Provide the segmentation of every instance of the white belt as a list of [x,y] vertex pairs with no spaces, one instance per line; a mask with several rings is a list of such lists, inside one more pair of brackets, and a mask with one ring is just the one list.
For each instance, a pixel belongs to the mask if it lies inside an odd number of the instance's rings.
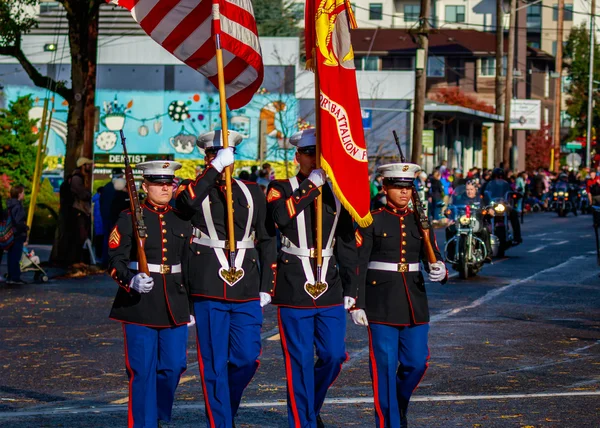
[[420,272],[420,263],[393,263],[385,262],[371,261],[368,265],[368,269],[375,270],[397,272]]
[[[193,237],[192,242],[200,245],[207,246],[212,248],[229,249],[229,240],[215,240],[208,238],[201,238]],[[253,239],[252,241],[236,241],[236,249],[249,249],[255,247]]]
[[[193,233],[194,237],[192,240],[194,243],[212,248],[229,249],[229,240],[224,240],[212,239],[197,228],[193,228]],[[248,240],[236,241],[236,249],[248,249],[255,248],[254,241],[254,231],[250,235]]]
[[[151,273],[170,274],[176,274],[182,272],[182,264],[172,265],[152,264],[148,263],[148,268]],[[128,268],[132,270],[138,270],[138,262],[129,262]]]
[[[302,257],[316,258],[316,248],[306,248],[288,247],[282,246],[281,251],[285,253],[297,256]],[[322,249],[322,257],[333,257],[333,249]]]
[[[281,235],[281,245],[282,243],[281,251],[296,256],[303,257],[316,258],[316,248],[301,248],[295,245],[289,238],[284,235]],[[333,257],[333,245],[335,245],[335,238],[330,248],[322,248],[322,257]]]

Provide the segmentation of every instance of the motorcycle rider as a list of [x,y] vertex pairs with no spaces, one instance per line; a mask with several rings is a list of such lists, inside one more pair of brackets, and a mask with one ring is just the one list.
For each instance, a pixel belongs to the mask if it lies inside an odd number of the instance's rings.
[[577,195],[576,191],[573,186],[569,182],[569,178],[567,174],[563,172],[564,173],[560,173],[556,182],[553,191],[555,192],[562,191],[568,194],[569,199],[571,202],[573,215],[577,216],[577,202],[576,204]]
[[[457,200],[452,201],[455,204],[475,206],[482,208],[490,202],[482,194],[478,195],[477,192],[476,182],[472,180],[466,181],[465,190],[465,194]],[[487,252],[487,256],[484,261],[486,263],[491,263],[492,259],[492,251],[490,235],[486,221],[479,231],[474,233],[474,235],[481,239],[485,244]],[[448,242],[456,235],[457,231],[455,223],[453,223],[446,228],[446,242]],[[448,251],[451,258],[452,258],[454,249],[453,247],[449,247]]]
[[600,205],[600,176],[598,176],[597,171],[592,169],[589,174],[589,179],[587,180],[586,187],[588,198],[591,205]]
[[[503,197],[508,193],[513,191],[509,183],[504,179],[505,173],[502,168],[495,168],[492,173],[491,180],[484,184],[481,189],[481,194],[485,196],[485,192],[489,192],[489,194]],[[519,220],[519,216],[516,210],[508,208],[507,206],[509,219],[513,230],[514,237],[512,245],[517,245],[522,243],[521,228]]]

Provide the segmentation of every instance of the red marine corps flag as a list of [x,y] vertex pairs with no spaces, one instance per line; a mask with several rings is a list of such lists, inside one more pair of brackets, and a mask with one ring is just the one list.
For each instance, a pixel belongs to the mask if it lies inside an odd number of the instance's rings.
[[358,224],[363,227],[368,226],[372,220],[370,213],[370,194],[366,145],[363,132],[361,111],[358,94],[353,52],[349,30],[357,27],[349,0],[306,0],[305,35],[307,68],[316,71],[316,84],[320,86],[319,113],[317,124],[317,130],[321,143],[321,166],[327,173],[333,184],[334,192]]
[[107,0],[130,10],[133,17],[149,36],[177,58],[209,79],[218,88],[215,36],[219,37],[224,59],[224,70],[227,104],[230,109],[241,108],[249,102],[262,83],[264,71],[256,24],[251,1],[246,0]]

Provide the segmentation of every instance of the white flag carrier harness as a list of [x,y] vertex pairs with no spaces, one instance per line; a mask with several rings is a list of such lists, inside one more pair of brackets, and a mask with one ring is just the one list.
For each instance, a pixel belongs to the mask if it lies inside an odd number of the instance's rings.
[[[230,266],[228,258],[224,252],[228,247],[228,241],[219,239],[211,213],[209,195],[202,201],[202,207],[203,215],[205,219],[208,233],[208,236],[195,227],[194,230],[195,237],[191,240],[195,243],[213,248],[220,264],[222,268],[228,270]],[[254,248],[254,235],[251,231],[254,209],[254,204],[251,193],[246,185],[240,180],[234,179],[242,191],[247,201],[248,207],[248,216],[242,240],[236,242],[236,254],[234,264],[237,269],[241,269],[247,249]]]
[[[304,210],[296,215],[297,232],[298,231],[299,246],[297,246],[288,238],[282,235],[282,252],[294,255],[300,259],[305,275],[307,283],[315,284],[315,275],[312,268],[310,259],[315,257],[316,253],[314,248],[308,248],[308,242]],[[333,256],[334,237],[341,209],[341,204],[337,197],[334,196],[336,211],[334,221],[326,245],[322,250],[323,264],[322,266],[320,282],[326,283],[326,276],[331,257]],[[289,179],[293,192],[299,188],[299,183],[297,177],[293,177]]]

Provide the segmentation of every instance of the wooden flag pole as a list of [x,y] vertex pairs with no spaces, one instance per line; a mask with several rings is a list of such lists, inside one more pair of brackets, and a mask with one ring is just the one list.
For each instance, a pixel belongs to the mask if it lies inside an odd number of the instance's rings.
[[[35,209],[35,205],[39,189],[38,176],[41,176],[42,162],[42,158],[43,154],[42,151],[44,143],[44,137],[47,130],[46,129],[46,123],[49,99],[45,97],[39,134],[40,134],[37,149],[36,160],[32,182],[32,192],[26,223],[30,231],[31,229]],[[49,121],[48,126],[49,128]]]
[[[232,193],[232,184],[231,169],[227,166],[225,169],[226,193],[227,213],[227,227],[230,256],[230,266],[229,275],[226,279],[231,284],[235,282],[235,277],[243,275],[241,272],[236,273],[235,260],[236,244],[234,230],[233,204]],[[224,149],[229,147],[227,114],[227,110],[224,73],[223,56],[219,36],[215,35],[217,67],[218,69],[218,78],[220,105],[221,125],[222,130],[221,133]],[[223,275],[227,275],[225,272]]]
[[[316,250],[317,272],[316,281],[317,283],[321,282],[321,273],[323,262],[322,252],[323,244],[323,212],[322,195],[323,193],[322,188],[316,200]],[[315,113],[316,135],[316,168],[321,169],[321,134],[320,111],[320,86],[317,63],[315,65],[314,69],[315,79]]]

